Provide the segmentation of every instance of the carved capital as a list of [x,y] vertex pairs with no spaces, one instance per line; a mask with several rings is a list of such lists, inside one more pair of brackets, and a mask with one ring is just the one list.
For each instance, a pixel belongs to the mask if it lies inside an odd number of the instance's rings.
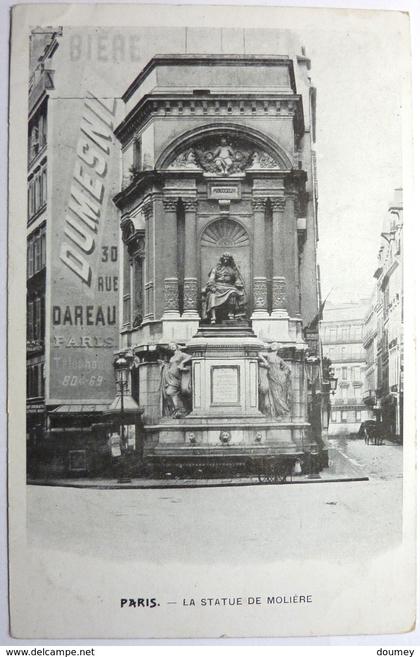
[[198,290],[198,280],[195,278],[184,278],[184,310],[197,310]]
[[176,212],[178,203],[178,199],[175,197],[165,197],[164,195],[163,199],[163,203],[165,211],[166,212]]
[[149,220],[151,218],[153,211],[153,205],[152,201],[148,201],[143,205],[142,210],[145,220]]
[[164,285],[164,307],[165,311],[178,311],[178,278],[165,278]]
[[284,211],[285,205],[285,198],[283,197],[273,197],[275,198],[271,198],[271,204],[273,211],[282,212]]
[[265,211],[266,204],[266,200],[268,200],[264,197],[254,197],[252,200],[253,209],[256,211]]
[[267,282],[265,277],[254,277],[253,286],[254,308],[259,310],[267,308]]
[[272,284],[272,300],[273,310],[281,309],[285,309],[287,306],[286,282],[284,277],[273,277]]
[[182,198],[182,201],[185,211],[190,212],[196,212],[198,204],[197,199],[193,198]]

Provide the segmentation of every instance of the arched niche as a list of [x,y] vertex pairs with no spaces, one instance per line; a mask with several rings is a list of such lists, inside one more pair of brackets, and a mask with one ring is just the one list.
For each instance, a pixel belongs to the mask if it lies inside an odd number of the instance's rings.
[[252,299],[251,274],[251,254],[250,241],[248,233],[242,225],[236,219],[221,217],[208,223],[201,234],[200,245],[201,277],[201,289],[205,287],[212,269],[217,263],[223,253],[228,252],[232,255],[243,279],[245,287],[247,307],[249,314],[250,304]]

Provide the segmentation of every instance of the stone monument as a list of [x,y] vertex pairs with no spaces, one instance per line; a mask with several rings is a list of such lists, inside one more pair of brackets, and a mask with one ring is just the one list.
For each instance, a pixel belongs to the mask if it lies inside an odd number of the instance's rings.
[[[314,126],[313,99],[306,58],[229,55],[200,56],[173,56],[155,56],[124,94],[127,115],[116,130],[123,154],[123,188],[114,200],[121,213],[123,265],[121,350],[133,349],[141,364],[132,373],[132,394],[144,409],[144,457],[170,473],[187,464],[192,472],[229,464],[235,473],[261,456],[278,457],[326,451],[308,419],[308,377],[303,329],[318,313],[319,295],[316,259],[316,187],[312,141]],[[147,152],[147,169],[138,154]]]

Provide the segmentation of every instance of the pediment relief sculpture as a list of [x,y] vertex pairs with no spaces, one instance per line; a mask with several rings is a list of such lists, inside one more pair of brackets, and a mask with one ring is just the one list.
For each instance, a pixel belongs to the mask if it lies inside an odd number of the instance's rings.
[[282,167],[275,159],[262,149],[256,149],[254,145],[243,139],[232,139],[223,136],[214,137],[198,142],[181,153],[169,164],[168,169],[173,170],[201,170],[205,173],[220,176],[229,176],[242,173],[246,170],[267,169],[277,169]]

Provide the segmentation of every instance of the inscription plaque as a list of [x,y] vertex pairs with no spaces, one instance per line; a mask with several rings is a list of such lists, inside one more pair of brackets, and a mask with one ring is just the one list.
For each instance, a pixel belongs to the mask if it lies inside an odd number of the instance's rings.
[[220,200],[240,200],[241,196],[240,187],[238,184],[209,184],[208,189],[208,198],[213,199]]
[[223,406],[235,404],[239,404],[239,367],[235,366],[214,366],[211,370],[211,403],[214,405]]

